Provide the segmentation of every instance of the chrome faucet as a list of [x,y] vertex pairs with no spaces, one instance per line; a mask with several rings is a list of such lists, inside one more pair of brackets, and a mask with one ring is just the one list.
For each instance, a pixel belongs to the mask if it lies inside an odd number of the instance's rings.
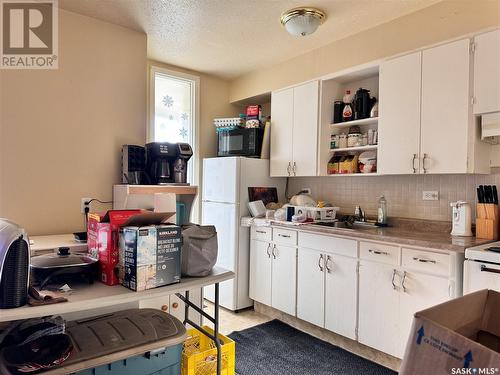
[[358,204],[355,209],[355,213],[354,214],[357,220],[358,221],[365,222],[366,220],[365,213]]

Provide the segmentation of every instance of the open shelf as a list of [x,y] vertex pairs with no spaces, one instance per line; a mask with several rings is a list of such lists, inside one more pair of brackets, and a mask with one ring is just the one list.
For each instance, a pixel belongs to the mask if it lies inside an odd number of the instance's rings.
[[378,176],[382,175],[376,172],[368,173],[362,173],[358,172],[360,173],[352,173],[334,174],[323,174],[320,176],[333,177],[339,177],[346,176],[350,177],[351,176],[355,177],[374,176]]
[[340,148],[330,149],[331,152],[337,152],[356,151],[361,151],[374,150],[378,148],[378,145],[368,145],[364,146],[358,146],[352,147]]
[[369,125],[378,123],[378,117],[374,117],[372,118],[367,118],[358,120],[348,121],[349,122],[334,123],[330,124],[331,129],[336,128],[346,128],[355,125]]
[[[346,134],[349,127],[354,126],[360,126],[362,133],[366,133],[370,130],[377,131],[377,139],[379,135],[378,133],[379,117],[369,118],[337,123],[333,123],[334,101],[342,100],[346,90],[350,90],[353,95],[360,87],[370,91],[370,96],[379,99],[379,61],[372,62],[351,68],[326,76],[321,79],[321,93],[320,116],[318,162],[318,174],[322,176],[327,176],[328,164],[332,156],[341,155],[341,153],[354,154],[358,154],[364,151],[373,150],[373,152],[377,152],[379,146],[375,145],[331,149],[331,136]],[[359,173],[357,174],[341,174],[332,176],[363,176],[367,175],[371,176],[378,175],[374,173],[367,174]]]

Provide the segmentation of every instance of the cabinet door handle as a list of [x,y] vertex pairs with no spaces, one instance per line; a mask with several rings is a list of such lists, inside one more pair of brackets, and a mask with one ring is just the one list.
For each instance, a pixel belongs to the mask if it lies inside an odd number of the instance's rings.
[[452,286],[451,282],[449,282],[448,289],[448,294],[450,298],[453,298],[452,293]]
[[269,259],[271,256],[271,254],[270,249],[271,245],[269,242],[266,252],[268,256]]
[[256,233],[265,234],[266,234],[266,232],[261,230],[256,230]]
[[417,168],[415,166],[415,161],[418,160],[417,155],[418,154],[413,154],[412,165],[414,175],[416,172],[417,174]]
[[291,162],[289,162],[287,168],[287,172],[289,177],[291,174]]
[[422,165],[424,173],[427,173],[427,169],[425,165],[425,162],[428,157],[428,154],[424,153],[423,159],[422,161]]
[[273,247],[272,254],[274,259],[276,259],[278,254],[277,255],[277,250],[276,245],[273,245]]
[[296,162],[293,162],[293,175],[296,176]]
[[391,282],[394,290],[398,289],[397,288],[397,287],[394,281],[396,273],[396,269],[394,269],[393,272],[392,278]]
[[429,263],[436,264],[436,260],[433,260],[416,257],[413,257],[413,260],[416,261],[424,263]]
[[321,253],[318,261],[318,265],[321,272],[325,271],[324,270],[324,260],[323,253],[322,255]]
[[481,272],[487,272],[496,273],[500,274],[500,270],[498,269],[488,268],[487,266],[483,265],[481,265],[481,269],[480,267]]
[[408,291],[407,290],[405,286],[405,282],[407,274],[407,273],[408,272],[404,271],[401,285],[403,289],[404,292]]
[[330,268],[329,264],[332,263],[332,258],[328,255],[326,259],[325,266],[326,269],[328,273],[331,273],[332,269]]
[[291,236],[290,235],[278,234],[278,236],[285,238],[290,238]]
[[388,252],[386,252],[378,250],[369,249],[369,252],[377,255],[389,255]]

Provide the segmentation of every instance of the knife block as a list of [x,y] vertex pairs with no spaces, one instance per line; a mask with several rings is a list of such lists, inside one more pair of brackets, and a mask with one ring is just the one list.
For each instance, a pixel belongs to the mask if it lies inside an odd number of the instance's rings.
[[476,237],[478,238],[492,240],[498,240],[499,236],[500,226],[498,205],[492,204],[487,204],[481,203],[477,205],[476,230]]

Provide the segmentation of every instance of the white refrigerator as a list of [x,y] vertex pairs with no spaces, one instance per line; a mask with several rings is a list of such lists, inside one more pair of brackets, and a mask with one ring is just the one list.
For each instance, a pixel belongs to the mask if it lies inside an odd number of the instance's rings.
[[[217,265],[235,272],[235,279],[220,283],[219,292],[219,299],[220,305],[233,311],[239,310],[253,305],[253,301],[249,297],[249,228],[240,226],[241,217],[249,216],[248,203],[248,187],[277,187],[279,199],[284,199],[285,178],[269,178],[269,160],[238,157],[225,157],[223,158],[208,158],[203,160],[202,207],[202,223],[216,226],[218,238],[218,254]],[[214,286],[204,288],[204,298],[214,302]]]

